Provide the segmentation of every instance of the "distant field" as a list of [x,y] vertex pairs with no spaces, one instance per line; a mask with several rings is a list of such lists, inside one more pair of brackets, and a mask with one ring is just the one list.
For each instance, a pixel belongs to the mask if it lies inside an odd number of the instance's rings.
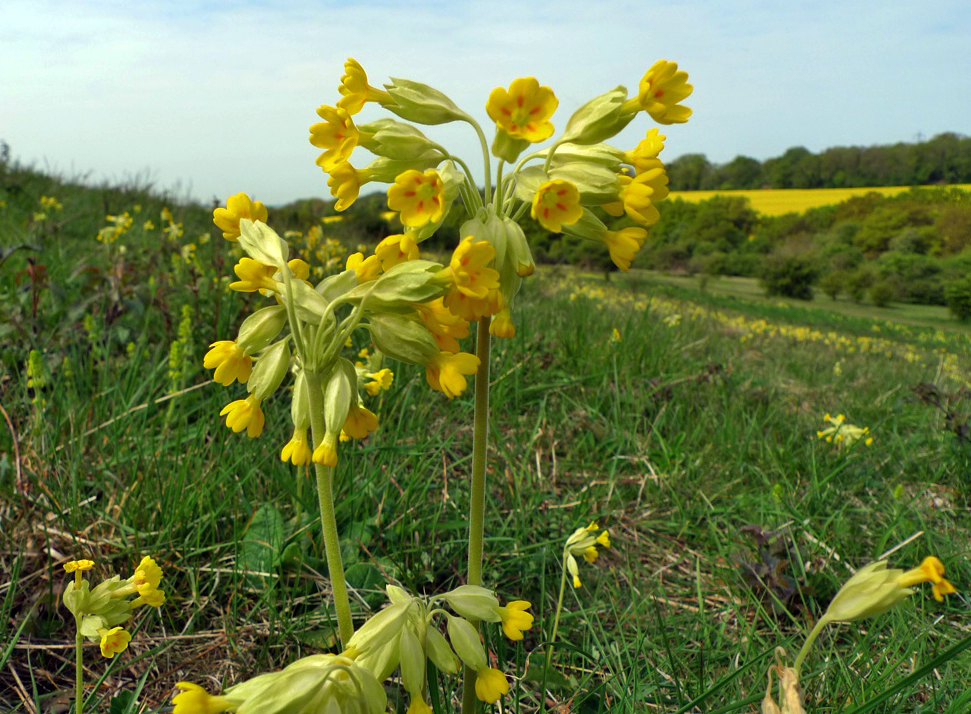
[[[700,202],[717,195],[726,196],[739,196],[749,199],[753,208],[763,215],[776,216],[792,212],[802,212],[808,209],[840,203],[853,197],[875,192],[890,196],[909,190],[910,186],[891,186],[839,189],[777,189],[671,192],[670,199],[679,198],[689,202]],[[971,192],[971,184],[951,185],[951,187]]]

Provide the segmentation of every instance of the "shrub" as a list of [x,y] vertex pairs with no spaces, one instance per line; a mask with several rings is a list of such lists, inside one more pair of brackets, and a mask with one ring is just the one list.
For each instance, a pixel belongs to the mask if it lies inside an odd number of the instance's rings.
[[948,307],[951,313],[959,320],[963,322],[968,321],[971,317],[971,276],[949,283],[945,289],[945,295]]
[[819,285],[823,292],[835,301],[847,286],[849,274],[843,270],[835,270],[828,273],[820,278]]
[[813,262],[808,255],[769,255],[764,262],[760,283],[768,296],[781,296],[804,300],[813,300],[813,294],[812,285],[816,278],[817,271]]
[[897,296],[897,291],[894,285],[890,280],[885,279],[881,279],[873,283],[870,288],[869,293],[870,298],[874,305],[878,307],[887,307]]

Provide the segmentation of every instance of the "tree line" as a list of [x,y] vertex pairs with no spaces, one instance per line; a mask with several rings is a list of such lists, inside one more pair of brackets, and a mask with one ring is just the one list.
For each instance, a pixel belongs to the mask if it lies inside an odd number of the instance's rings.
[[666,164],[671,189],[676,191],[695,190],[721,190],[811,188],[840,188],[971,183],[971,138],[948,131],[926,141],[867,147],[837,147],[815,154],[803,147],[790,148],[782,155],[762,162],[750,157],[738,156],[726,164],[713,164],[702,154],[686,154]]

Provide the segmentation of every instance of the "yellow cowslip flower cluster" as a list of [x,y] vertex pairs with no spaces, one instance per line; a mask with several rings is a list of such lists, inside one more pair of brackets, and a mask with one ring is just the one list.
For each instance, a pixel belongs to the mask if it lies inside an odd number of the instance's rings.
[[[63,565],[65,572],[75,575],[63,593],[63,601],[75,617],[81,634],[91,641],[100,642],[100,649],[103,656],[109,658],[127,649],[132,637],[120,625],[132,617],[135,608],[143,605],[158,608],[165,602],[165,593],[159,589],[162,571],[151,557],[142,558],[133,575],[124,581],[116,575],[92,589],[83,574],[91,570],[95,564],[90,560],[71,561]],[[134,599],[127,599],[134,594]]]
[[[233,268],[238,280],[228,286],[236,292],[256,292],[274,298],[275,304],[258,310],[244,320],[235,339],[212,342],[203,366],[214,371],[214,380],[227,387],[236,381],[247,386],[248,396],[225,405],[221,413],[230,429],[255,438],[261,434],[266,421],[261,404],[279,388],[289,371],[296,373],[290,408],[294,434],[281,451],[281,459],[300,466],[312,463],[336,466],[339,441],[365,438],[379,426],[376,415],[364,406],[360,392],[373,396],[391,387],[392,373],[380,363],[384,356],[425,366],[428,385],[452,398],[462,393],[480,363],[475,356],[462,352],[456,338],[468,336],[468,321],[454,314],[485,308],[498,286],[498,274],[486,266],[495,254],[489,242],[471,246],[471,240],[459,247],[448,267],[422,260],[410,235],[388,236],[366,260],[360,252],[348,257],[344,270],[315,284],[309,282],[313,268],[302,259],[289,259],[289,244],[265,224],[266,208],[240,193],[214,212],[214,220],[226,239],[238,244],[245,254]],[[358,329],[365,329],[380,354],[359,368],[339,353],[352,342],[351,335]],[[314,414],[324,414],[324,424],[312,425]],[[445,304],[461,305],[449,311]]]
[[817,437],[840,447],[851,447],[858,441],[863,440],[866,446],[870,446],[873,441],[868,427],[863,428],[847,423],[844,415],[840,414],[835,418],[827,413],[823,419],[832,425],[817,432]]
[[[356,200],[364,183],[389,183],[388,204],[406,230],[402,236],[394,236],[399,253],[393,260],[412,260],[420,243],[430,237],[442,223],[458,197],[470,217],[460,228],[461,241],[449,266],[456,281],[444,305],[454,315],[467,321],[496,316],[490,327],[491,335],[508,338],[516,334],[510,310],[523,278],[534,273],[533,259],[518,220],[526,210],[548,231],[566,233],[606,245],[615,264],[626,272],[648,236],[645,228],[659,219],[655,203],[667,196],[667,176],[659,156],[665,138],[652,128],[634,150],[624,151],[602,143],[616,135],[643,110],[661,125],[686,122],[692,111],[679,105],[693,90],[676,64],[660,60],[645,73],[634,98],[621,86],[586,103],[575,112],[558,138],[551,120],[559,104],[552,90],[531,77],[514,79],[508,88],[494,88],[486,103],[486,112],[496,127],[490,148],[479,125],[440,91],[418,82],[393,78],[382,90],[371,86],[362,65],[349,58],[338,90],[342,97],[335,106],[323,105],[316,111],[322,122],[310,127],[310,143],[323,151],[316,162],[327,175],[336,210],[343,211]],[[494,187],[491,166],[486,166],[482,193],[464,163],[414,126],[443,124],[462,121],[473,126],[486,151],[499,160]],[[381,250],[369,258],[359,257],[352,265],[362,282],[375,278],[393,262]],[[406,121],[388,118],[358,125],[353,118],[370,102]],[[627,216],[635,225],[611,231],[593,211],[599,207],[612,216]],[[377,158],[364,169],[356,168],[349,162],[357,146],[372,152]],[[552,139],[551,147],[520,156],[529,146]]]
[[567,539],[564,550],[564,560],[566,569],[571,576],[574,588],[580,588],[581,584],[576,556],[582,556],[587,563],[594,563],[599,556],[597,545],[605,548],[610,547],[609,532],[605,529],[597,535],[593,534],[600,528],[596,522],[592,522],[589,526],[579,528]]
[[97,240],[102,243],[107,244],[115,243],[123,235],[129,230],[133,222],[133,218],[127,212],[117,215],[107,215],[106,218],[108,225],[100,229],[97,236]]

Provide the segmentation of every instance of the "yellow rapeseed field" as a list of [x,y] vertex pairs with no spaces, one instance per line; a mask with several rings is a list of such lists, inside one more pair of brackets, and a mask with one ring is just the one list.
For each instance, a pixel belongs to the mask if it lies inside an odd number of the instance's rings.
[[[831,189],[769,189],[747,190],[705,191],[690,191],[670,192],[669,199],[679,198],[692,203],[706,200],[717,195],[730,197],[737,196],[747,198],[755,211],[768,216],[776,216],[791,212],[801,213],[807,209],[836,204],[855,196],[861,196],[871,192],[876,192],[890,196],[909,190],[908,186]],[[971,191],[971,184],[950,185],[950,187]]]

